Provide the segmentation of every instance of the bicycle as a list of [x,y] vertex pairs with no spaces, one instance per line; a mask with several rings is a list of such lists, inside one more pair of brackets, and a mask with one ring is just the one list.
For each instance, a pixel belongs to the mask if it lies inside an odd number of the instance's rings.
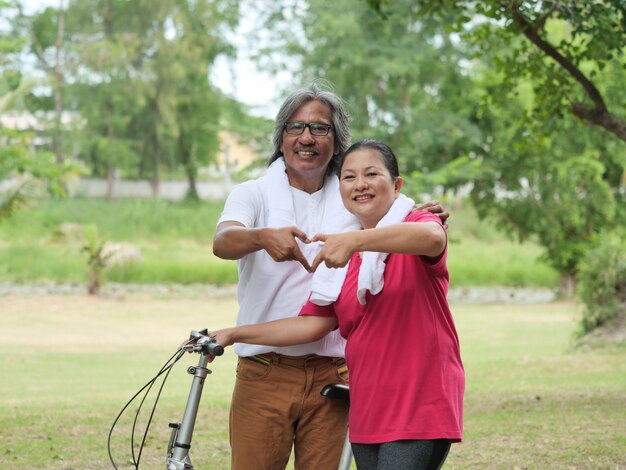
[[[153,379],[152,379],[133,396],[122,409],[112,424],[108,437],[108,447],[109,457],[113,467],[117,469],[111,450],[111,438],[114,427],[125,410],[139,395],[143,391],[147,389],[146,393],[137,411],[132,430],[131,444],[133,465],[138,469],[144,444],[159,396],[169,373],[174,365],[186,352],[199,353],[200,357],[197,365],[188,367],[187,371],[193,378],[182,420],[178,422],[168,423],[171,430],[166,457],[166,470],[193,470],[194,467],[189,456],[194,428],[205,379],[212,372],[207,367],[210,358],[223,355],[224,348],[208,335],[207,328],[199,331],[192,330],[188,341],[179,347],[176,353],[170,358]],[[142,440],[137,458],[134,452],[134,433],[138,415],[149,391],[159,377],[163,374],[167,374],[163,380]],[[328,384],[319,392],[324,396],[330,399],[340,399],[349,404],[349,387],[342,384]],[[346,435],[338,470],[350,470],[352,459],[351,446]]]

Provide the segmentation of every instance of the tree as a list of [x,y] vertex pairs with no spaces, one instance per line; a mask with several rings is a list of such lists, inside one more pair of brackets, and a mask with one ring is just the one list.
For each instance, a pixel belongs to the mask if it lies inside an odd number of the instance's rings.
[[135,2],[127,2],[123,0],[85,0],[70,2],[66,14],[66,34],[72,39],[68,41],[68,68],[72,105],[85,121],[85,125],[78,137],[81,142],[80,156],[91,163],[93,174],[106,176],[108,181],[108,194],[111,198],[117,170],[131,167],[138,161],[136,141],[128,134],[128,124],[141,102],[133,65],[139,58],[139,41],[135,32],[136,10]]
[[[191,197],[197,196],[196,183],[198,165],[208,163],[216,156],[219,115],[218,95],[210,86],[208,76],[212,64],[218,55],[231,52],[230,46],[223,38],[223,31],[236,23],[238,16],[235,1],[148,0],[135,2],[94,1],[75,3],[75,17],[82,18],[78,36],[82,38],[80,60],[81,105],[94,129],[106,129],[106,139],[97,139],[89,146],[94,168],[106,161],[109,175],[114,166],[134,175],[151,178],[153,194],[157,195],[161,169],[183,170],[188,177]],[[104,57],[108,62],[94,62],[94,57]],[[87,99],[86,92],[95,95],[98,99]],[[110,25],[103,31],[99,30],[99,25]],[[94,83],[94,76],[101,77]]]
[[[316,0],[287,5],[283,2],[263,6],[267,23],[274,32],[273,42],[259,52],[262,63],[269,56],[274,70],[287,67],[296,56],[300,68],[293,74],[303,84],[320,77],[329,80],[346,102],[353,118],[352,131],[354,138],[377,138],[390,144],[400,159],[404,173],[426,174],[459,157],[473,151],[481,144],[483,137],[475,116],[478,108],[478,98],[473,99],[472,81],[462,66],[468,55],[463,45],[444,29],[442,21],[421,16],[411,0],[401,0],[390,3],[384,18],[373,13],[364,1],[338,0],[330,3]],[[271,54],[273,50],[289,54],[288,61],[279,61]]]
[[[561,274],[561,293],[566,297],[572,296],[579,265],[600,234],[616,225],[617,200],[611,186],[604,176],[607,169],[603,162],[605,153],[612,147],[603,143],[593,131],[581,130],[573,117],[565,117],[557,131],[550,136],[532,132],[530,125],[518,125],[515,113],[520,113],[520,108],[512,105],[508,114],[499,108],[489,147],[478,157],[459,166],[459,172],[472,175],[473,183],[471,197],[480,215],[495,220],[498,226],[521,241],[535,238],[544,249],[544,260]],[[476,163],[480,164],[478,172],[468,172],[467,168]]]
[[[625,115],[626,104],[624,48],[626,44],[626,5],[620,1],[569,2],[553,1],[495,1],[465,2],[446,0],[412,2],[421,17],[440,18],[473,49],[471,73],[484,103],[478,115],[484,139],[478,151],[461,157],[440,169],[436,176],[439,181],[469,181],[473,183],[472,198],[482,216],[491,216],[502,227],[519,239],[536,237],[545,249],[545,259],[561,273],[563,293],[569,296],[582,259],[601,233],[612,230],[626,219],[624,199],[626,176]],[[392,3],[385,0],[367,0],[385,18],[393,8]]]
[[[19,53],[24,41],[23,37],[13,35],[5,31],[0,31],[0,113],[9,110],[17,98],[25,93],[32,87],[33,83],[24,82],[20,72],[12,67],[12,55]],[[4,181],[10,177],[14,177],[28,159],[29,150],[26,140],[18,138],[18,133],[0,125],[0,181]],[[18,183],[17,187],[0,192],[0,220],[9,217],[24,200],[22,183]],[[5,1],[0,1],[0,12],[2,16],[11,10],[12,5]]]
[[[171,153],[170,164],[182,167],[187,177],[189,185],[188,197],[197,199],[196,179],[199,165],[209,163],[214,159],[218,149],[217,134],[220,114],[219,95],[210,85],[208,78],[210,68],[218,55],[232,53],[232,47],[223,38],[225,30],[234,26],[238,19],[237,2],[207,0],[199,1],[162,0],[140,3],[144,13],[142,17],[150,19],[142,23],[144,60],[140,68],[147,108],[153,111],[153,116],[147,120],[136,114],[135,124],[147,127],[153,143],[146,142],[145,148],[154,148],[153,158],[160,160],[163,150],[169,149]],[[159,165],[158,161],[151,166],[157,172]],[[152,186],[156,187],[156,178]]]
[[[623,64],[623,52],[626,45],[626,4],[621,0],[567,1],[555,0],[494,0],[472,1],[448,0],[423,0],[413,2],[422,15],[448,18],[451,26],[463,33],[466,39],[475,43],[482,52],[492,53],[495,43],[503,46],[494,64],[503,77],[502,83],[507,91],[513,91],[517,82],[530,77],[536,85],[536,112],[547,122],[554,116],[560,117],[568,111],[589,124],[601,127],[626,142],[626,117],[619,106],[611,109],[594,79],[609,63],[620,57]],[[392,3],[388,0],[366,0],[373,8],[384,14]],[[554,23],[563,28],[564,34],[554,35]]]
[[54,100],[54,116],[52,134],[52,149],[59,164],[63,163],[65,159],[63,144],[63,131],[62,126],[63,104],[64,72],[63,51],[65,12],[62,0],[58,8],[47,8],[30,20],[29,30],[31,42],[31,50],[35,55],[50,81],[52,87]]
[[[76,167],[69,164],[56,164],[52,155],[47,152],[36,152],[32,143],[33,137],[32,133],[0,127],[0,182],[12,178],[15,183],[8,189],[0,192],[0,219],[8,217],[16,210],[18,206],[25,202],[33,189],[43,185],[46,192],[61,196],[64,192],[64,179],[70,174],[76,171]],[[19,69],[19,54],[26,42],[25,36],[19,34],[19,29],[8,32],[0,31],[0,114],[13,109],[35,85],[34,81],[23,77]],[[20,14],[20,10],[9,2],[0,1],[0,12],[16,19]]]

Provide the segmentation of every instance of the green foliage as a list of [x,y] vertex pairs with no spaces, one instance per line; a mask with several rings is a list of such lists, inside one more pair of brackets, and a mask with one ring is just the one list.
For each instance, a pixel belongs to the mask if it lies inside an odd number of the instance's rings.
[[[184,285],[201,284],[219,286],[236,284],[238,279],[235,264],[231,261],[225,261],[212,256],[208,246],[186,242],[182,248],[176,245],[144,246],[142,251],[144,259],[140,262],[131,262],[125,265],[112,267],[107,273],[107,279],[113,282],[132,284],[180,284]],[[167,248],[168,252],[166,256],[157,251]]]
[[[86,259],[81,255],[79,246],[56,246],[46,242],[30,243],[14,242],[10,244],[3,242],[0,246],[0,277],[4,282],[27,283],[46,283],[51,282],[83,285],[88,277]],[[14,215],[13,220],[21,215],[25,210]]]
[[73,106],[81,117],[84,125],[71,136],[76,143],[78,157],[88,164],[93,175],[110,176],[115,168],[126,172],[135,167],[139,160],[136,140],[126,132],[133,116],[141,102],[139,88],[134,78],[133,64],[141,57],[134,28],[135,7],[127,2],[116,1],[108,2],[92,1],[70,2],[65,13],[65,40],[67,45],[64,52],[68,55],[65,83],[72,83],[66,88]]
[[218,134],[221,108],[218,94],[209,83],[207,75],[218,55],[232,53],[232,48],[220,32],[225,28],[232,27],[238,16],[237,3],[232,1],[224,2],[205,0],[199,2],[162,0],[156,9],[152,1],[139,3],[140,14],[147,19],[140,23],[141,45],[145,59],[139,68],[147,73],[147,80],[142,81],[142,89],[145,101],[140,112],[136,113],[131,126],[146,130],[140,146],[145,174],[151,172],[153,178],[158,178],[159,164],[164,163],[171,167],[183,169],[189,182],[189,197],[197,200],[196,180],[199,167],[214,161],[219,147]]
[[[90,277],[90,267],[79,251],[86,243],[83,237],[83,228],[91,226],[98,236],[85,252],[92,261],[94,272],[102,275],[101,281],[129,283],[202,283],[218,285],[237,283],[237,270],[234,262],[220,260],[212,254],[210,242],[222,207],[222,203],[173,203],[157,200],[125,200],[109,202],[104,200],[63,199],[45,202],[16,214],[10,222],[0,223],[0,279],[15,282],[40,282],[81,283]],[[108,242],[100,247],[97,240]],[[104,261],[104,266],[99,265],[99,260]],[[101,258],[108,253],[109,259]]]
[[[80,172],[80,166],[70,162],[60,163],[56,162],[53,155],[45,151],[34,151],[34,133],[0,127],[0,182],[7,180],[14,182],[0,193],[0,220],[13,215],[18,207],[24,205],[30,198],[48,194],[56,196],[64,196],[67,180]],[[33,87],[35,81],[23,79],[22,74],[16,72],[14,61],[20,62],[13,54],[19,52],[25,40],[17,28],[10,35],[0,31],[0,114],[12,110]],[[0,6],[0,12],[11,4],[2,2]]]
[[57,39],[58,23],[57,25],[58,16],[58,12],[55,8],[47,7],[33,18],[31,25],[32,39],[31,47],[33,52],[36,53],[36,49],[44,50],[54,46]]
[[[354,119],[353,137],[373,137],[387,141],[398,154],[409,192],[447,191],[471,184],[471,197],[481,217],[488,217],[507,233],[518,240],[536,239],[544,248],[544,260],[561,273],[572,276],[597,235],[626,220],[626,144],[596,127],[583,126],[570,109],[575,106],[595,106],[604,99],[611,107],[609,120],[620,121],[626,100],[623,48],[626,36],[618,26],[624,21],[623,7],[614,2],[596,2],[587,9],[578,4],[571,9],[558,2],[497,2],[342,0],[329,5],[312,0],[291,5],[265,5],[266,24],[274,29],[273,41],[262,53],[280,50],[300,59],[299,79],[305,83],[316,77],[328,78],[347,102]],[[302,35],[293,35],[293,22],[302,24]],[[597,56],[594,51],[601,45],[606,49]],[[554,50],[567,59],[559,62]],[[532,29],[539,37],[525,35]],[[284,64],[274,61],[275,70]],[[595,79],[588,83],[586,72]]]
[[[621,108],[606,100],[595,81],[606,66],[615,61],[624,64],[623,50],[626,45],[626,5],[620,0],[602,0],[591,2],[528,1],[502,2],[495,0],[472,2],[453,0],[415,2],[423,15],[448,19],[449,26],[460,32],[466,41],[476,46],[479,60],[492,57],[492,66],[500,75],[500,89],[495,93],[504,99],[509,98],[520,81],[533,80],[536,98],[533,112],[538,124],[550,129],[554,117],[571,113],[591,124],[602,127],[626,141],[626,116]],[[367,0],[385,14],[393,3],[382,0]]]
[[65,196],[68,181],[82,172],[82,167],[78,163],[66,161],[62,163],[57,162],[53,154],[43,151],[33,152],[31,144],[32,137],[29,133],[0,128],[0,139],[4,141],[5,145],[0,147],[0,181],[6,180],[13,181],[4,191],[0,191],[0,219],[13,215],[18,207],[25,205],[29,200],[49,195],[59,197]]
[[523,136],[523,129],[516,131],[519,138],[517,147],[512,151],[508,140],[494,142],[489,152],[484,155],[481,168],[482,174],[475,180],[472,192],[472,198],[482,216],[491,216],[505,230],[521,240],[532,236],[537,238],[545,249],[545,260],[560,272],[575,274],[579,263],[598,234],[616,224],[616,195],[604,176],[608,172],[597,150],[580,151],[587,145],[584,136],[572,129],[564,129],[570,140],[546,139],[536,136]]
[[[16,98],[26,92],[32,83],[25,85],[21,83],[21,74],[17,73],[12,67],[11,55],[19,51],[24,37],[11,35],[1,30],[0,35],[0,114],[10,109]],[[27,172],[24,167],[29,166],[30,151],[27,136],[0,126],[0,182]],[[13,214],[18,207],[24,204],[26,199],[24,193],[26,181],[18,181],[11,187],[0,192],[0,220],[7,218]],[[0,5],[0,13],[4,13],[11,7],[11,3],[2,1]]]
[[595,248],[589,251],[582,265],[579,276],[578,294],[585,306],[582,319],[582,327],[583,333],[588,333],[598,327],[605,326],[611,327],[612,323],[622,324],[626,318],[626,238],[615,235],[602,237]]
[[[220,127],[229,131],[238,137],[240,141],[248,144],[253,148],[258,151],[259,155],[270,155],[272,151],[271,145],[269,137],[273,128],[273,121],[267,118],[254,116],[250,115],[249,109],[243,104],[238,102],[234,99],[222,96],[220,103]],[[255,162],[260,165],[265,165],[266,161],[264,158],[262,162]]]
[[[237,2],[209,0],[193,1],[164,0],[128,2],[124,0],[72,0],[63,12],[54,7],[49,7],[30,18],[21,18],[25,28],[32,32],[31,50],[40,58],[40,65],[49,76],[51,89],[57,98],[63,93],[62,105],[77,112],[80,117],[80,126],[70,135],[72,146],[69,151],[88,164],[93,175],[112,178],[119,173],[131,177],[150,178],[156,191],[162,169],[184,170],[194,190],[198,167],[212,162],[218,149],[219,95],[209,84],[208,75],[211,65],[219,54],[232,53],[233,49],[224,38],[224,32],[235,25],[238,19]],[[27,99],[29,107],[59,105],[46,96],[32,96]],[[60,41],[60,74],[52,74],[55,56],[51,53]],[[62,12],[65,30],[58,29]]]
[[448,264],[452,286],[503,286],[526,287],[554,287],[558,285],[558,273],[547,264],[541,261],[542,250],[540,246],[529,241],[522,243],[512,241],[502,236],[495,225],[480,219],[471,204],[466,203],[461,206],[446,201],[446,206],[451,213],[448,230],[449,247]]
[[0,192],[0,220],[2,219],[11,217],[19,207],[25,206],[27,199],[24,193],[24,187],[26,183],[22,183],[21,185],[17,185],[11,189]]
[[[472,82],[463,65],[467,54],[465,46],[444,29],[442,20],[421,17],[412,0],[391,1],[383,17],[373,13],[362,0],[339,0],[330,3],[316,0],[288,4],[274,2],[263,6],[268,28],[273,34],[273,42],[259,52],[260,60],[274,59],[267,65],[278,71],[284,64],[274,51],[295,56],[302,65],[295,73],[298,82],[305,83],[319,77],[329,80],[346,102],[353,118],[352,131],[354,139],[377,138],[390,144],[401,161],[405,174],[415,171],[426,175],[447,163],[477,149],[483,139],[482,130],[476,125],[477,99],[472,99],[476,92],[472,88]],[[301,34],[293,34],[293,23],[303,24]],[[424,179],[420,190],[430,190],[433,184]],[[447,181],[446,185],[453,185],[454,181]]]
[[88,273],[89,277],[88,286],[88,291],[90,295],[95,295],[99,293],[103,280],[104,271],[108,266],[111,253],[105,251],[105,247],[107,240],[99,235],[96,227],[91,225],[84,228],[84,242],[80,250],[85,252],[87,256]]

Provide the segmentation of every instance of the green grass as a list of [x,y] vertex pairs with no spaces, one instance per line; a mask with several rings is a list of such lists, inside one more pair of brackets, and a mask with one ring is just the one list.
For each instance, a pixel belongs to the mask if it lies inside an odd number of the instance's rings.
[[[212,255],[211,245],[217,220],[222,209],[222,202],[174,203],[157,200],[112,200],[80,199],[47,200],[16,213],[14,217],[0,221],[0,282],[35,283],[45,282],[68,283],[84,283],[87,278],[86,255],[80,252],[80,242],[70,236],[58,237],[60,227],[95,225],[100,235],[111,241],[129,243],[140,250],[143,261],[110,270],[107,274],[107,280],[125,283],[193,283],[232,284],[237,282],[236,264],[232,261],[219,260]],[[452,214],[449,224],[450,253],[448,258],[452,287],[488,286],[555,287],[558,283],[558,274],[539,259],[541,248],[533,243],[515,243],[496,231],[491,224],[479,221],[471,205],[455,206],[448,208]]]
[[542,253],[541,247],[533,242],[518,243],[498,232],[492,223],[480,220],[472,206],[467,203],[463,205],[451,205],[448,209],[451,214],[448,231],[449,241],[449,250],[448,263],[452,286],[501,286],[524,287],[553,287],[558,285],[558,273],[539,259]]
[[[0,469],[56,469],[63,468],[98,469],[111,468],[106,451],[106,436],[115,417],[127,400],[155,374],[191,329],[230,324],[236,311],[236,300],[207,298],[173,301],[141,297],[130,300],[74,297],[18,298],[0,298],[0,370],[5,379],[0,387]],[[212,368],[215,373],[207,379],[197,435],[200,468],[228,468],[227,437],[228,405],[232,388],[235,359],[230,349]],[[162,395],[141,468],[162,468],[168,436],[168,421],[180,421],[191,382],[185,368],[197,362],[196,356],[186,355],[172,373]],[[129,434],[134,410],[134,405],[120,422],[112,441],[119,468],[130,468]],[[142,431],[150,410],[148,405],[139,423]]]
[[[572,335],[577,327],[578,311],[572,304],[549,304],[536,306],[489,306],[457,307],[455,311],[463,346],[462,351],[467,374],[465,441],[451,456],[448,467],[459,469],[473,468],[578,469],[621,469],[626,463],[626,430],[623,419],[626,400],[626,351],[624,344],[593,351],[578,350],[573,347]],[[472,447],[466,453],[464,446]]]
[[27,240],[31,241],[51,238],[54,232],[62,223],[89,224],[96,225],[101,234],[115,241],[136,242],[146,240],[167,240],[190,239],[201,241],[212,241],[216,222],[221,212],[223,204],[211,202],[182,202],[178,203],[155,199],[140,200],[136,199],[113,200],[73,198],[71,199],[51,199],[42,201],[16,213],[11,219],[0,222],[0,234],[8,240]]
[[11,219],[0,221],[0,281],[23,283],[33,282],[84,283],[87,278],[86,255],[80,251],[81,246],[77,238],[58,236],[59,229],[68,223],[77,226],[95,225],[100,235],[110,241],[128,243],[139,249],[143,260],[109,270],[106,274],[107,280],[125,283],[204,283],[220,285],[237,283],[236,263],[219,259],[212,255],[211,245],[217,220],[222,209],[222,203],[174,203],[157,200],[130,200],[108,201],[96,199],[65,199],[45,201],[20,212]]
[[[205,327],[216,328],[233,323],[237,305],[233,298],[210,298],[152,297],[134,295],[123,298],[95,298],[84,296],[30,297],[0,296],[0,400],[0,469],[110,469],[105,442],[111,423],[126,401],[160,368],[190,329]],[[463,443],[454,445],[444,469],[620,470],[626,467],[624,413],[626,406],[626,347],[624,343],[591,350],[574,348],[572,340],[580,310],[574,303],[559,302],[545,305],[453,305],[467,378]],[[214,372],[207,378],[192,447],[192,460],[196,468],[219,470],[229,469],[228,409],[236,359],[230,350],[210,367]],[[162,394],[142,458],[142,468],[162,468],[169,434],[168,421],[180,421],[191,381],[184,368],[197,362],[196,356],[187,355],[176,366]],[[129,435],[135,406],[123,416],[113,437],[113,450],[119,468],[130,469]],[[147,407],[139,421],[141,431],[149,413]]]
[[544,263],[537,261],[542,252],[539,246],[532,244],[517,244],[501,238],[489,243],[475,238],[467,237],[459,240],[452,238],[449,247],[448,264],[452,286],[502,286],[525,287],[554,287],[558,281],[558,277],[555,271]]

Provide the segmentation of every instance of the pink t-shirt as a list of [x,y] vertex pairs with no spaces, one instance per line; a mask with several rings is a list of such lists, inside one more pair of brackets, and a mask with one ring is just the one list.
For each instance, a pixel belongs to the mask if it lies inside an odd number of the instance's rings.
[[[446,298],[449,282],[446,260],[447,249],[435,264],[429,264],[418,255],[389,254],[386,263],[383,289],[376,297],[368,293],[366,305],[359,305],[356,295],[358,276],[361,259],[357,253],[352,257],[340,296],[333,304],[322,307],[308,301],[302,309],[299,315],[337,316],[341,335],[347,339],[346,358],[350,375],[350,441],[354,443],[378,443],[410,439],[437,439],[442,438],[460,441],[462,437],[463,398],[465,379],[457,333]],[[405,218],[405,222],[439,221],[438,217],[423,211],[414,211]]]

